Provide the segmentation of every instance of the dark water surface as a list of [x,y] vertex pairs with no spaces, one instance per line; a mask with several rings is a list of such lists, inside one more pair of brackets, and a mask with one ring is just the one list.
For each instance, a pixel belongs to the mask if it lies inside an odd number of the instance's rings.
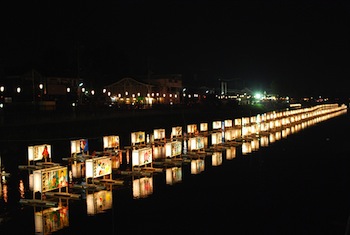
[[[237,148],[236,157],[228,160],[223,152],[222,164],[215,165],[210,155],[206,157],[204,171],[195,174],[191,172],[191,163],[184,163],[181,167],[181,181],[168,184],[165,172],[155,174],[149,179],[152,183],[148,196],[135,199],[132,178],[127,185],[115,187],[111,192],[110,202],[113,206],[102,213],[88,215],[86,199],[68,200],[66,213],[68,224],[53,234],[258,234],[346,234],[348,218],[350,214],[350,151],[349,146],[350,118],[348,113],[308,127],[257,150],[249,154],[242,154],[241,148]],[[17,204],[20,197],[18,182],[24,175],[17,170],[18,164],[25,164],[22,159],[26,154],[28,142],[19,141],[2,147],[3,164],[12,175],[7,178],[8,194],[8,201],[4,202],[3,196],[0,202],[0,212],[4,215],[0,224],[0,234],[35,234],[34,207]],[[51,143],[57,159],[68,156],[69,142],[58,139]],[[95,147],[99,147],[100,141],[96,139]],[[23,177],[25,188],[27,182]],[[94,147],[93,140],[90,148]]]

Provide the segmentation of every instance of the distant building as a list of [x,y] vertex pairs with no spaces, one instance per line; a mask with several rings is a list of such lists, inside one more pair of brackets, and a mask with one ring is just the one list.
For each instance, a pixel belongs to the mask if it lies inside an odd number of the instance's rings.
[[109,85],[105,86],[106,91],[110,93],[111,101],[112,103],[121,104],[132,105],[151,106],[155,104],[177,104],[181,102],[182,80],[181,75],[157,75],[147,79],[143,79],[137,80],[133,78],[127,77]]
[[33,69],[26,72],[20,72],[17,74],[3,76],[0,83],[0,102],[6,105],[19,104],[36,105],[41,108],[46,109],[44,106],[50,106],[50,109],[55,109],[56,105],[56,102],[76,102],[79,92],[79,84],[80,80],[76,78],[64,77],[48,77],[43,75],[35,69]]

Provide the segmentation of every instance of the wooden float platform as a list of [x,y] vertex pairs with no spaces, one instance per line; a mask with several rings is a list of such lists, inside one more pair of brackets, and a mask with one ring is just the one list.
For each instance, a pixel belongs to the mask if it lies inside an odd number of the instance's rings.
[[105,179],[94,179],[94,183],[106,184],[117,185],[124,185],[125,182],[122,180]]
[[204,158],[208,155],[206,151],[205,153],[205,150],[202,150],[198,151],[190,151],[185,154],[181,154],[181,158],[184,159],[193,159]]
[[59,163],[45,162],[38,162],[37,164],[33,165],[20,165],[19,164],[18,169],[23,170],[38,170],[52,167],[56,166],[60,166],[60,164]]
[[45,196],[53,197],[64,198],[74,199],[78,199],[82,196],[79,194],[75,194],[64,192],[47,192],[46,191]]
[[39,166],[46,168],[48,168],[56,166],[60,166],[60,165],[59,163],[49,162],[37,162],[36,165]]
[[103,190],[107,188],[101,185],[95,184],[75,184],[70,188],[75,189],[91,190]]
[[140,170],[154,172],[160,172],[158,173],[163,172],[163,169],[159,168],[149,167],[142,167],[142,169]]
[[46,200],[34,199],[20,199],[20,203],[25,205],[38,206],[52,207],[56,207],[58,206],[58,202]]
[[128,170],[124,171],[120,171],[121,176],[122,175],[135,176],[152,176],[153,174],[153,172],[147,171],[137,171]]
[[9,177],[10,175],[10,173],[4,172],[0,172],[0,176],[2,176]]
[[178,166],[182,166],[182,165],[185,161],[189,161],[185,159],[165,159],[165,161],[154,161],[153,164],[154,165],[162,167],[169,167]]

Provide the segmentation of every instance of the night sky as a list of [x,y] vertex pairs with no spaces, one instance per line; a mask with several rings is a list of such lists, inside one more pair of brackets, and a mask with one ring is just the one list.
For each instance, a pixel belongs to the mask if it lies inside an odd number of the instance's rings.
[[148,0],[84,1],[14,1],[3,2],[0,8],[1,40],[0,67],[3,72],[34,68],[48,76],[79,76],[97,85],[107,85],[127,76],[147,75],[148,71],[154,74],[182,74],[185,83],[209,86],[218,86],[220,79],[235,79],[254,89],[275,90],[281,94],[298,95],[349,96],[347,82],[349,78],[350,8],[350,1],[331,0],[325,1],[293,1],[289,0],[271,1],[223,1],[193,0],[161,1]]

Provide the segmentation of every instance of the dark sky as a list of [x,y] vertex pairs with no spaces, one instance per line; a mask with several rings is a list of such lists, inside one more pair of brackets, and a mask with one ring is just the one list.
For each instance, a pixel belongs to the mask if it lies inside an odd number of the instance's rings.
[[346,85],[349,78],[350,1],[330,0],[326,1],[318,0],[293,1],[289,0],[274,1],[268,0],[262,1],[182,0],[175,1],[133,0],[98,1],[19,1],[13,0],[0,7],[1,21],[1,43],[0,66],[5,70],[21,67],[35,68],[47,75],[69,74],[78,77],[78,63],[80,67],[79,76],[90,79],[97,83],[111,83],[125,76],[146,75],[149,68],[154,74],[178,73],[183,75],[185,81],[210,86],[218,84],[219,79],[237,79],[254,88],[261,89],[275,88],[281,93],[307,95],[346,95],[350,94]]

